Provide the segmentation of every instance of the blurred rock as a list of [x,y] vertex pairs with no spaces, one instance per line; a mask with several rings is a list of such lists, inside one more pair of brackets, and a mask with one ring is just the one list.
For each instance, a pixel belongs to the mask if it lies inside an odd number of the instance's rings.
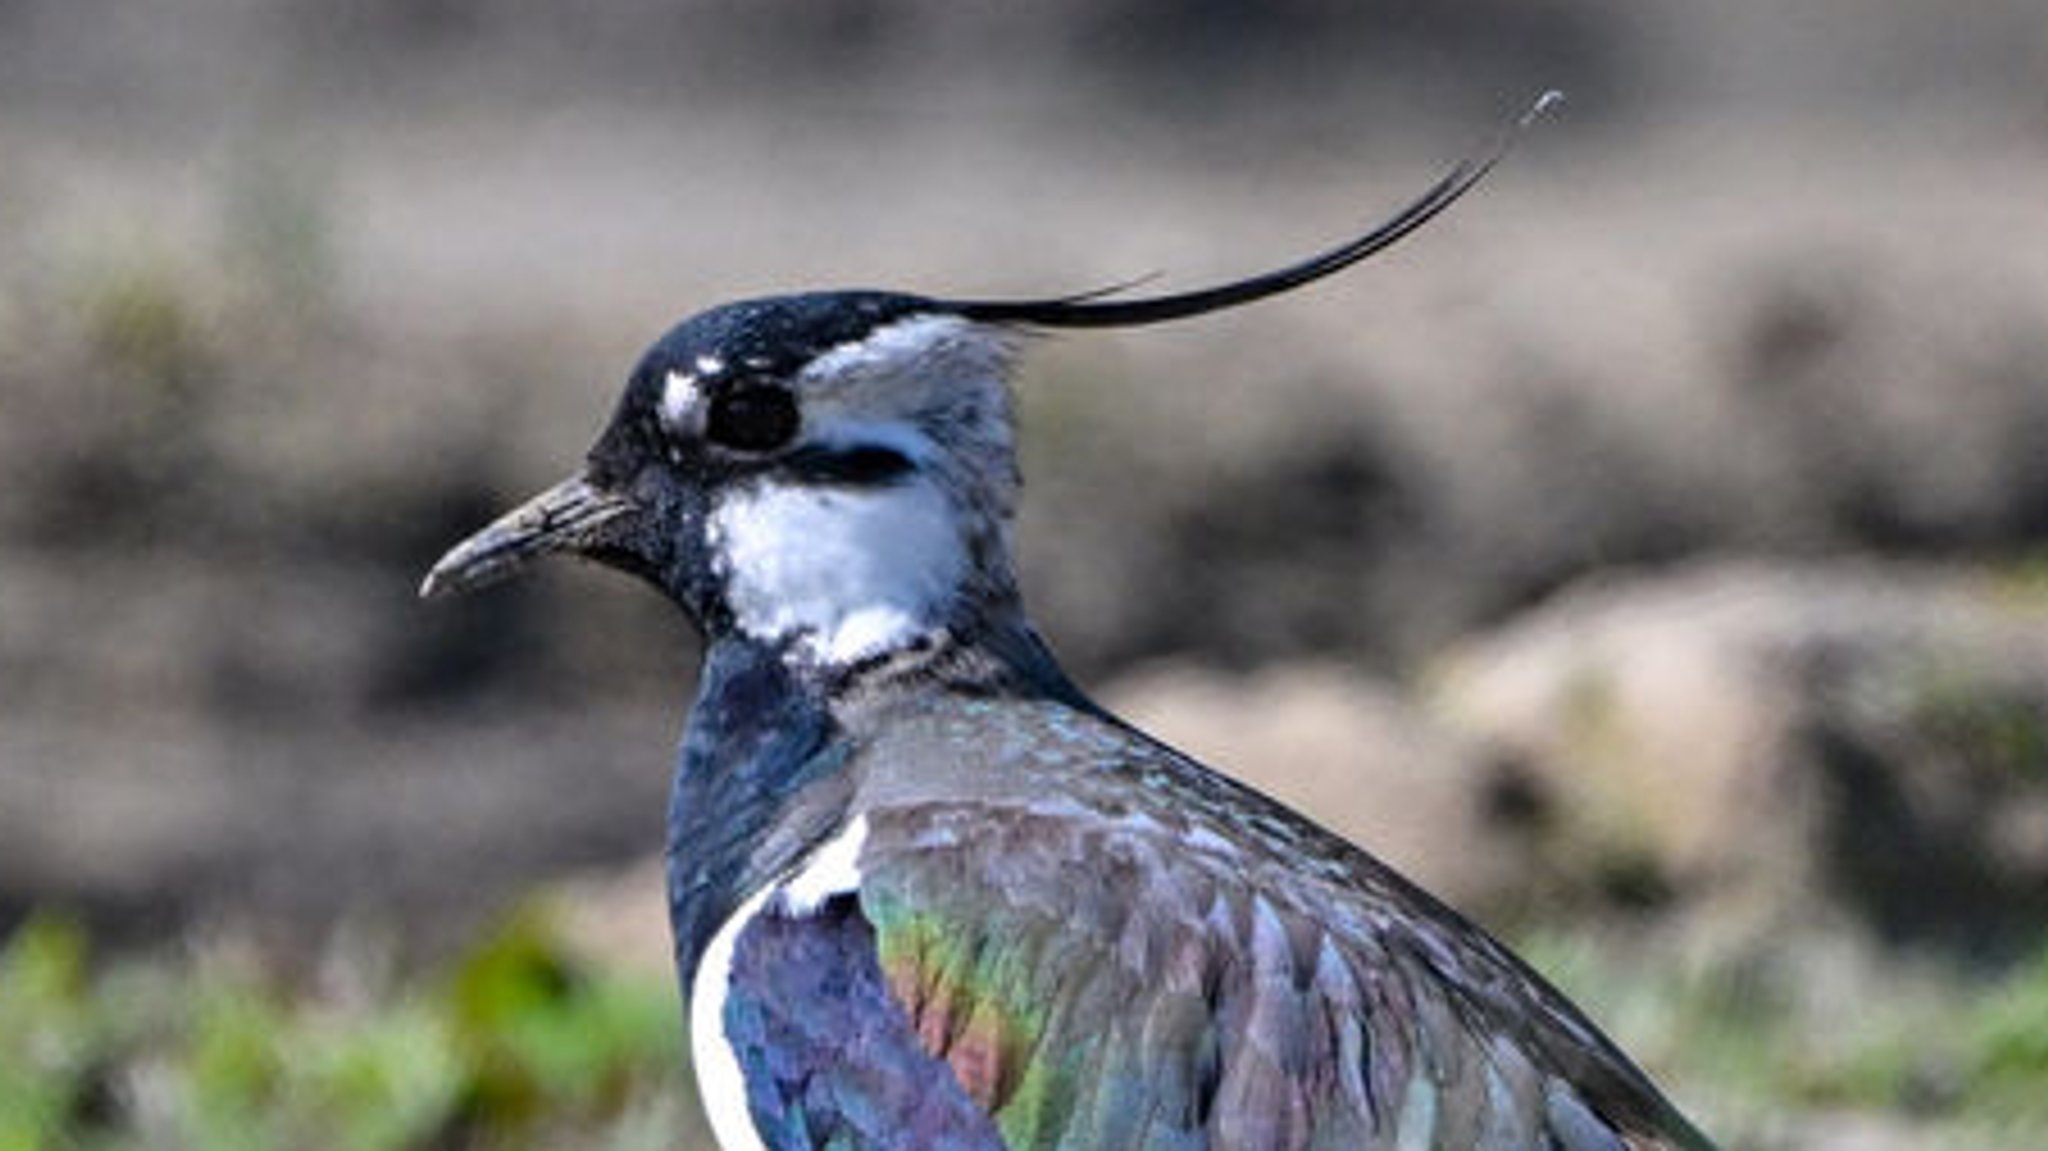
[[1715,563],[1665,576],[1588,582],[1497,634],[1469,643],[1446,660],[1433,692],[1441,711],[1556,796],[1546,858],[1556,873],[1635,901],[1676,900],[1739,916],[1735,922],[1765,929],[1823,918],[1850,922],[1892,940],[1984,945],[2028,935],[2048,913],[2048,593],[2037,576],[1840,564],[1771,566]]
[[[1518,206],[1529,226],[1521,256],[1448,252],[1374,288],[1373,317],[1319,309],[1314,297],[1272,317],[1216,319],[1222,339],[1192,326],[1162,350],[1156,366],[1079,361],[1048,382],[1026,372],[1026,474],[1036,486],[1021,537],[1049,629],[1084,669],[1187,653],[1239,667],[1312,657],[1364,660],[1396,672],[1604,567],[1675,563],[1718,553],[1839,554],[1967,561],[2028,554],[2048,527],[2048,261],[1991,227],[1915,249],[1892,239],[1901,222],[1932,212],[1931,201],[1845,177],[1837,200],[1776,204],[1770,223],[1732,237],[1719,204],[1772,194],[1762,166],[1713,173],[1714,195],[1673,172],[1658,189],[1593,205],[1583,197]],[[1486,309],[1443,305],[1466,292],[1489,301]],[[1646,264],[1641,245],[1672,243]]]
[[1104,698],[1112,709],[1165,741],[1314,817],[1462,909],[1499,910],[1523,891],[1533,843],[1526,832],[1534,812],[1520,781],[1489,764],[1477,747],[1418,711],[1385,682],[1329,665],[1300,665],[1238,676],[1176,664],[1142,670],[1107,687]]
[[495,919],[539,878],[635,857],[661,841],[673,721],[623,704],[552,713],[528,712],[513,723],[433,719],[362,727],[309,718],[271,727],[222,727],[174,717],[8,721],[0,732],[0,926],[41,905],[65,909],[117,938],[143,938],[191,924],[249,925],[315,951],[335,925],[355,916],[404,925],[408,946],[431,951]]

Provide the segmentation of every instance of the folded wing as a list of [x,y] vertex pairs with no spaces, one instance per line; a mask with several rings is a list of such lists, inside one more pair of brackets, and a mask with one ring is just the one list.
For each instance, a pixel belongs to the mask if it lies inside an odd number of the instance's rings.
[[1283,1151],[1437,1148],[1602,1151],[1709,1146],[1623,1057],[1538,978],[1477,932],[1359,852],[1345,863],[1370,869],[1369,883],[1266,882],[1269,861],[1246,857],[1220,836],[1151,816],[1057,804],[1014,807],[941,802],[869,811],[856,887],[796,914],[774,899],[739,936],[725,1021],[747,1079],[751,1113],[768,1147],[1088,1149]]

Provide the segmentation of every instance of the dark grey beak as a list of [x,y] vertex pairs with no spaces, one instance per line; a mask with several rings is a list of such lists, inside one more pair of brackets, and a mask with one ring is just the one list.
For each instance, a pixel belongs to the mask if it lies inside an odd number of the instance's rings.
[[616,540],[639,507],[626,497],[593,484],[586,475],[578,474],[541,492],[449,550],[431,569],[418,591],[422,598],[430,599],[475,589],[514,575],[536,557],[555,552],[585,553]]

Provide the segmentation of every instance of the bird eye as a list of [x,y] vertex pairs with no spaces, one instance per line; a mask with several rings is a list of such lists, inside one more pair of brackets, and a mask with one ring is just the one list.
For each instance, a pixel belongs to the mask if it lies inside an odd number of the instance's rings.
[[756,386],[724,392],[711,401],[707,414],[705,435],[713,442],[725,447],[748,452],[765,452],[786,444],[798,431],[800,418],[794,397],[785,389],[769,386]]

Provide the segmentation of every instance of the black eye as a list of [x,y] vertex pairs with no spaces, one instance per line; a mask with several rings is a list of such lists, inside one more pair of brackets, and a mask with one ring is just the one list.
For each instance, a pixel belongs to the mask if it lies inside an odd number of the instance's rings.
[[725,392],[713,398],[708,410],[705,434],[711,441],[725,447],[748,452],[765,452],[786,444],[798,432],[800,417],[794,397],[786,389],[770,386],[753,386]]

